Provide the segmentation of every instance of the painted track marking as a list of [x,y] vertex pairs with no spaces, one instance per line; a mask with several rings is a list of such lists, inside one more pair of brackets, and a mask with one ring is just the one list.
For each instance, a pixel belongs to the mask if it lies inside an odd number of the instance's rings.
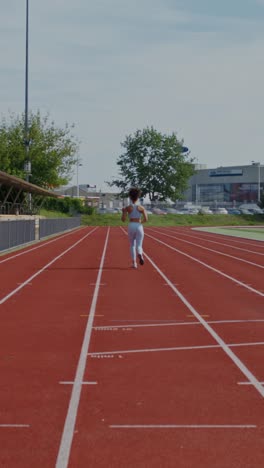
[[180,241],[200,248],[201,249],[209,251],[217,254],[220,255],[234,259],[241,262],[249,264],[258,268],[264,269],[264,266],[255,263],[223,252],[208,248],[209,247],[202,246],[193,242],[188,241],[184,239],[174,236],[164,233],[165,232],[156,231],[153,229],[149,228],[150,231],[170,238],[175,239]]
[[[214,244],[219,244],[222,246],[227,247],[233,249],[240,250],[245,252],[254,254],[262,256],[264,256],[264,253],[259,252],[246,249],[239,247],[234,246],[230,244],[227,244],[223,242],[220,242],[213,240],[201,237],[195,236],[197,235],[186,234],[186,232],[182,232],[174,230],[169,229],[166,231],[170,232],[174,234],[178,234],[183,235],[187,237],[192,237],[190,238],[201,240],[205,242],[216,243]],[[165,231],[160,231],[158,232],[162,233]]]
[[[252,385],[252,383],[250,382],[238,382],[238,385]],[[261,385],[264,385],[264,382],[260,382]]]
[[166,425],[109,425],[109,428],[116,429],[254,429],[258,427],[255,425],[168,425],[164,424]]
[[31,425],[21,424],[0,424],[0,428],[29,428],[30,426]]
[[66,468],[68,465],[71,447],[74,433],[74,429],[79,405],[83,379],[86,365],[88,351],[90,343],[94,317],[98,298],[101,280],[110,231],[110,227],[108,229],[105,242],[100,264],[93,297],[89,313],[89,319],[88,319],[81,351],[77,368],[66,418],[62,436],[55,468]]
[[70,247],[64,251],[59,255],[55,257],[52,261],[45,265],[42,269],[38,270],[38,271],[10,293],[0,300],[0,305],[1,305],[14,295],[20,290],[30,283],[32,280],[38,276],[50,266],[58,260],[84,240],[89,236],[95,231],[99,228],[95,228],[75,243]]
[[[188,346],[176,347],[162,348],[138,349],[128,350],[108,351],[88,353],[88,355],[93,356],[104,355],[113,354],[111,355],[118,354],[122,354],[145,353],[171,351],[192,350],[220,348],[223,347],[219,344],[217,345],[210,345]],[[261,346],[264,345],[264,342],[252,342],[250,343],[238,343],[226,344],[228,348],[234,347]]]
[[[182,326],[197,325],[201,326],[202,324],[198,321],[192,321],[187,322],[177,322],[161,323],[139,324],[132,324],[126,325],[130,328],[134,328],[155,327],[159,327],[178,326]],[[206,323],[213,324],[222,324],[243,323],[253,323],[264,322],[264,319],[250,319],[248,320],[231,320],[213,321],[209,321]],[[127,326],[125,325],[114,325],[112,326],[106,325],[102,326],[93,327],[98,330],[99,330],[112,327],[115,328],[123,328]]]
[[[155,241],[184,256],[196,262],[228,279],[258,295],[264,297],[264,293],[260,291],[255,289],[250,286],[223,272],[190,255],[177,249],[154,237],[147,234],[145,235],[149,237]],[[177,289],[174,285],[170,282],[172,288]]]
[[199,228],[192,227],[192,231],[196,231],[200,234],[202,234],[205,240],[208,238],[217,238],[225,240],[228,240],[228,242],[232,242],[236,244],[249,245],[260,248],[264,248],[264,246],[261,242],[257,240],[249,242],[249,239],[244,238],[240,238],[245,240],[240,240],[239,241],[239,237],[230,236],[217,233],[213,233],[208,231],[204,231]]
[[[96,385],[99,383],[95,382],[83,381],[85,382],[81,382],[81,385]],[[74,385],[74,381],[61,381],[60,384],[63,385]]]
[[[173,284],[169,279],[159,268],[149,256],[145,252],[145,256],[154,268],[160,275],[170,286],[175,293],[198,320],[202,323],[204,327],[215,341],[220,345],[223,350],[230,358],[234,363],[252,384],[261,396],[264,397],[264,388],[260,384],[258,380],[254,375],[246,366],[236,355],[225,342],[214,330],[200,315],[198,312],[191,304],[183,295]],[[198,261],[199,264],[207,265],[202,262]],[[258,294],[264,296],[263,294],[257,291]],[[193,258],[186,254],[183,254],[188,257]],[[221,272],[221,274],[228,277],[228,275],[226,275]],[[121,228],[123,232],[127,235],[125,231]],[[212,269],[212,267],[209,268]],[[234,281],[237,282],[237,280]]]

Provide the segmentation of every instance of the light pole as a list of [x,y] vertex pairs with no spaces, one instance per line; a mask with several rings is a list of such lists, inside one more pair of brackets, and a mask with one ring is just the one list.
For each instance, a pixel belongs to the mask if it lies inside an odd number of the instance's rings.
[[29,57],[29,0],[26,0],[26,51],[25,74],[25,119],[24,134],[25,154],[26,152],[25,164],[26,180],[29,181],[29,177],[31,172],[31,164],[29,154],[29,146],[30,142],[29,139],[28,116],[28,79]]
[[82,165],[78,159],[77,162],[76,166],[77,182],[77,196],[79,199],[79,167],[82,166]]

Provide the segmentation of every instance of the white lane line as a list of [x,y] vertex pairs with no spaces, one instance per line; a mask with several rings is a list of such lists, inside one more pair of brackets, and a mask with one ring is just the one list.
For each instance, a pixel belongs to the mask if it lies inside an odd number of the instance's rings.
[[[97,385],[98,383],[99,382],[85,381],[80,383],[83,385]],[[61,381],[63,382],[58,382],[62,385],[74,385],[74,381]]]
[[[234,246],[230,244],[225,244],[227,243],[214,241],[213,240],[197,236],[197,235],[186,234],[185,232],[174,230],[169,229],[165,232],[169,232],[178,234],[182,236],[189,237],[195,239],[201,240],[205,242],[211,242],[209,243],[219,244],[220,246],[227,247],[233,249],[238,250],[257,255],[264,256],[264,253],[262,253],[255,251],[250,250]],[[163,234],[165,231],[161,231],[159,230],[158,232]]]
[[31,425],[21,424],[0,424],[0,428],[29,428],[30,426]]
[[[78,229],[73,232],[69,232],[69,233],[56,237],[56,238],[46,242],[45,241],[39,245],[30,249],[26,250],[14,255],[4,259],[5,260],[0,260],[0,264],[4,263],[20,256],[24,255],[28,253],[46,246],[50,244],[51,243],[55,242],[78,231]],[[1,254],[3,252],[2,250]]]
[[74,429],[79,405],[83,379],[86,366],[87,357],[91,336],[96,308],[100,287],[101,280],[106,253],[109,238],[110,228],[108,228],[105,242],[97,278],[93,297],[89,313],[89,319],[88,319],[77,368],[70,401],[64,427],[56,463],[56,468],[67,468],[69,460],[70,452],[74,433]]
[[175,425],[171,424],[157,425],[131,425],[125,424],[127,425],[109,425],[109,428],[116,429],[254,429],[258,427],[255,425],[227,425],[229,424],[223,425]]
[[[167,276],[163,273],[149,256],[145,254],[146,257],[151,264],[154,268],[160,275],[171,287],[171,288],[198,320],[202,323],[204,327],[208,332],[215,340],[219,344],[223,350],[230,358],[234,363],[252,384],[260,394],[264,398],[264,388],[260,384],[258,380],[254,375],[247,367],[236,355],[225,342],[214,330],[201,316],[195,308],[191,304],[183,295],[172,283]],[[123,230],[124,234],[126,232]],[[262,297],[264,295],[261,293]],[[197,262],[201,263],[200,261]]]
[[[258,295],[264,297],[264,293],[260,291],[255,289],[248,285],[221,271],[217,269],[190,255],[177,249],[162,241],[148,234],[145,235],[149,237],[155,241],[184,256],[196,262],[228,279]],[[177,289],[170,281],[171,287],[172,288]],[[153,263],[152,261],[149,263]]]
[[[152,320],[154,319],[148,320],[150,319],[140,320],[136,319],[130,320],[126,320],[119,318],[121,319],[115,320],[109,320],[112,322],[130,322],[128,323],[133,322],[151,322],[155,321],[153,322],[166,323],[171,322],[171,320]],[[178,322],[181,322],[181,320],[178,320]],[[174,322],[176,322],[175,320]]]
[[[157,352],[172,351],[192,350],[207,349],[220,348],[223,346],[219,345],[202,345],[198,346],[188,346],[178,347],[160,348],[140,349],[128,350],[108,351],[88,353],[88,355],[95,356],[109,354],[122,354],[145,353]],[[249,343],[244,343],[226,344],[227,347],[239,347],[256,346],[260,346],[264,345],[264,342],[251,342]]]
[[[112,326],[113,328],[122,329],[125,327],[134,328],[153,327],[164,327],[173,326],[192,325],[201,325],[200,323],[196,321],[197,322],[184,322],[178,323],[180,322],[165,323],[145,324],[141,324],[129,325],[131,324],[125,325],[114,325]],[[107,325],[105,326],[101,326],[93,327],[97,330],[101,330],[106,328],[110,328],[111,326]]]
[[205,320],[201,316],[198,312],[190,303],[181,293],[170,281],[149,256],[145,256],[149,259],[148,260],[152,265],[159,273],[161,277],[171,285],[171,287],[175,293],[182,301],[198,320],[202,323],[205,328],[209,333],[221,347],[223,350],[246,377],[248,381],[252,383],[261,396],[264,397],[264,389],[259,383],[258,379],[254,375],[240,359],[236,355],[225,342]]
[[209,248],[196,243],[185,240],[179,237],[174,236],[167,234],[166,233],[154,230],[155,229],[148,228],[148,232],[149,231],[174,239],[175,239],[193,246],[199,247],[201,249],[209,251],[223,256],[231,258],[244,263],[249,264],[258,268],[264,269],[264,266],[255,263],[226,253],[212,249]]
[[97,227],[91,231],[75,243],[70,247],[64,251],[41,269],[36,272],[35,274],[30,277],[18,287],[4,297],[0,300],[0,306],[4,303],[14,295],[20,290],[30,283],[32,280],[38,276],[50,266],[67,253],[74,248],[80,243],[93,233],[93,232],[97,230],[98,229]]
[[[196,231],[202,234],[205,240],[208,238],[217,238],[225,240],[228,238],[228,242],[232,242],[236,244],[248,245],[252,245],[253,246],[261,249],[264,248],[264,245],[262,245],[261,241],[249,242],[249,239],[244,238],[245,239],[243,240],[239,240],[238,241],[239,237],[235,237],[231,235],[217,233],[213,232],[209,233],[209,231],[203,231],[202,228],[193,227],[192,230],[196,232]],[[227,228],[229,226],[222,226],[223,228]],[[246,227],[244,226],[237,226],[240,227]],[[240,239],[244,239],[242,238],[240,238]]]
[[260,322],[264,322],[264,319],[242,319],[240,320],[231,320],[213,321],[209,321],[207,322],[213,324],[230,323],[249,323]]
[[[176,322],[162,323],[142,324],[138,324],[130,325],[132,324],[126,325],[130,328],[156,327],[180,326],[199,325],[199,326],[203,325],[198,321],[190,321],[188,322]],[[224,324],[243,323],[247,323],[264,322],[264,319],[259,319],[253,320],[255,319],[251,319],[247,320],[231,320],[211,321],[207,321],[207,323],[212,324]],[[100,326],[94,327],[95,329],[99,330],[112,327],[106,324],[105,326]],[[125,327],[125,325],[113,325],[114,329],[115,328],[121,329]]]
[[[250,382],[238,382],[238,385],[252,385],[252,383]],[[264,385],[264,382],[258,382],[262,385]]]
[[107,351],[88,353],[88,355],[92,356],[109,355],[124,354],[145,353],[172,351],[193,350],[204,349],[218,348],[221,346],[217,345],[202,345],[200,346],[193,346],[173,347],[163,348],[137,349],[129,350],[111,351]]

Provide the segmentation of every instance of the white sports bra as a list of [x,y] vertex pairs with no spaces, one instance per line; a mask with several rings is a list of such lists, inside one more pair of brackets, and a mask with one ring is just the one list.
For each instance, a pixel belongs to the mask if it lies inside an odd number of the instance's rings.
[[129,219],[136,218],[136,219],[138,218],[140,219],[142,215],[142,213],[138,210],[138,206],[135,204],[131,204],[132,207],[132,211],[129,213],[128,214]]

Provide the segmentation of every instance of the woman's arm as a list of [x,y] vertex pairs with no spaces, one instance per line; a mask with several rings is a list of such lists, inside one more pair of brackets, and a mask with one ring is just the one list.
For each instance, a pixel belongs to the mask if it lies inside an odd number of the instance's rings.
[[142,213],[143,217],[143,218],[141,222],[144,223],[148,221],[148,215],[144,207],[142,206],[140,206],[140,210],[138,210]]
[[127,215],[127,208],[125,207],[123,208],[122,209],[122,214],[121,219],[124,223],[126,221]]

